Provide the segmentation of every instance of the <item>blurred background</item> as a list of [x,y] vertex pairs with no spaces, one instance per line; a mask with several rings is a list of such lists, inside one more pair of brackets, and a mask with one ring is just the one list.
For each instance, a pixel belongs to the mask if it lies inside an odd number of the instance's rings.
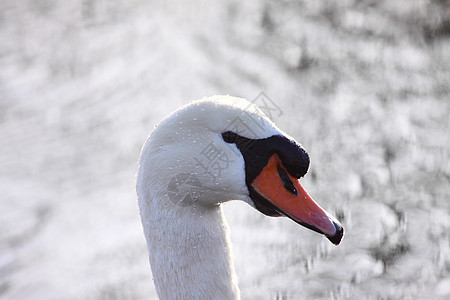
[[450,4],[449,0],[335,1],[200,1],[70,0],[0,1],[0,299],[156,299],[134,188],[137,162],[141,146],[156,124],[169,113],[189,101],[216,94],[228,94],[253,100],[263,91],[283,112],[272,117],[279,127],[301,142],[311,155],[311,168],[303,183],[315,200],[341,220],[347,232],[342,244],[336,248],[323,237],[286,219],[265,217],[244,203],[232,202],[223,206],[230,225],[242,299],[450,299],[450,83]]

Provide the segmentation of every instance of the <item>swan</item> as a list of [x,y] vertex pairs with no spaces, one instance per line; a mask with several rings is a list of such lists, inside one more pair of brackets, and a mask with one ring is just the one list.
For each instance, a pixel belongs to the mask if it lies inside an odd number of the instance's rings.
[[268,216],[285,216],[306,227],[324,235],[337,246],[343,238],[344,232],[342,225],[333,217],[316,204],[300,184],[299,179],[307,173],[309,166],[309,156],[302,146],[281,130],[255,105],[244,99],[227,96],[215,96],[192,102],[169,115],[157,125],[145,143],[140,154],[136,184],[140,214],[149,254],[149,259],[157,294],[160,299],[241,299],[234,267],[228,225],[222,213],[221,204],[230,200],[241,200]]

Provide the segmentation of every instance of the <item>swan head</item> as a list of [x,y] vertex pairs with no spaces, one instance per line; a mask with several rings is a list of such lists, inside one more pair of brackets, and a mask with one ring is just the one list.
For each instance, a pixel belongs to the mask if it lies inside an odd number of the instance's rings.
[[278,128],[257,106],[244,99],[227,96],[215,96],[210,98],[193,102],[172,113],[155,128],[142,150],[137,183],[138,194],[150,198],[153,193],[164,194],[165,205],[180,210],[189,207],[213,208],[223,202],[231,200],[243,200],[264,214],[270,216],[285,216],[306,227],[324,235],[334,244],[339,244],[343,237],[344,231],[342,225],[332,216],[315,203],[301,185],[299,179],[307,174],[310,162],[309,156],[305,149],[291,137]]

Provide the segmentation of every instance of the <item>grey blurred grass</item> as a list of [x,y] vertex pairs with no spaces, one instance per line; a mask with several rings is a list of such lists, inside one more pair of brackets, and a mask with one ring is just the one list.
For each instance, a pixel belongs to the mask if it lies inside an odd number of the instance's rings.
[[214,94],[227,94],[251,98],[264,89],[283,110],[283,116],[276,120],[277,125],[301,142],[311,155],[312,165],[303,183],[318,202],[342,218],[347,233],[342,245],[335,249],[325,240],[287,220],[266,218],[241,203],[229,203],[223,207],[230,223],[242,296],[248,299],[445,299],[450,296],[449,194],[450,163],[449,44],[449,2],[436,1],[359,1],[331,2],[290,1],[218,2],[216,6],[200,0],[184,6],[181,2],[101,1],[0,1],[0,190],[2,194],[0,216],[0,297],[7,299],[137,299],[155,297],[134,192],[134,177],[139,149],[156,123],[186,101]]

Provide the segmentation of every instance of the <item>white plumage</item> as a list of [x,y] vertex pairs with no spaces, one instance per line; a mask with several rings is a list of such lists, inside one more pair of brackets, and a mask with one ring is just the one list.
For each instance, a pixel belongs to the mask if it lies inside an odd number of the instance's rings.
[[[230,200],[242,200],[253,206],[245,180],[245,163],[236,145],[224,143],[221,133],[234,128],[247,138],[260,139],[276,135],[288,136],[275,126],[256,106],[243,99],[226,96],[215,96],[208,99],[193,102],[171,114],[158,125],[144,145],[140,157],[137,178],[137,191],[142,222],[149,252],[149,259],[158,296],[162,299],[240,299],[237,278],[234,268],[228,225],[222,213],[220,204]],[[228,167],[220,170],[212,169],[207,172],[197,160],[208,145],[216,147],[222,158],[228,158]],[[191,202],[183,203],[173,199],[178,191],[180,199],[190,192],[177,185],[175,190],[170,186],[170,182],[178,184],[176,176],[186,176],[186,173],[196,179],[195,192],[189,195]]]

